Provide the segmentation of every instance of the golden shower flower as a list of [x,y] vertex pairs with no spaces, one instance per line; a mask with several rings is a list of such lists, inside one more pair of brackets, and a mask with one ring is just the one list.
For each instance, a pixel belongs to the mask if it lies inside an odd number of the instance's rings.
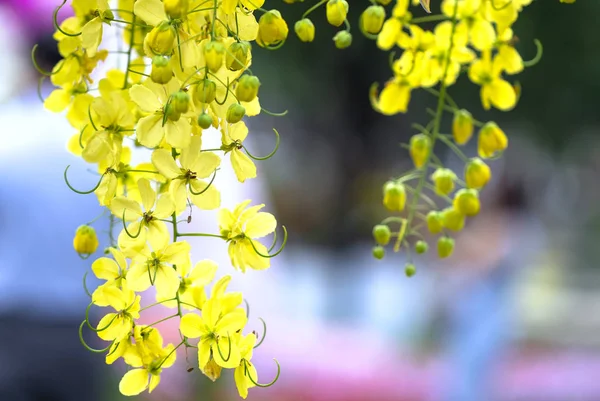
[[346,0],[329,0],[326,5],[326,13],[327,21],[332,25],[338,27],[343,24],[346,19],[349,10],[349,6]]
[[473,158],[466,164],[464,176],[467,188],[480,189],[484,187],[491,178],[491,171],[488,165],[484,163],[481,159],[477,158]]
[[499,152],[504,151],[508,145],[508,139],[503,131],[493,122],[488,122],[480,130],[478,138],[478,153],[481,158],[489,158],[494,156]]
[[504,80],[501,76],[503,65],[496,55],[492,61],[491,55],[489,51],[484,51],[480,59],[471,64],[468,74],[472,82],[481,85],[481,89],[480,93],[483,106],[487,111],[493,106],[500,110],[505,111],[511,110],[516,104],[517,98],[515,90],[511,84]]
[[289,30],[286,22],[282,17],[278,10],[270,10],[262,15],[259,21],[259,26],[258,35],[256,39],[257,44],[262,47],[266,47],[277,46],[286,40]]
[[474,189],[461,189],[455,194],[453,202],[453,208],[462,214],[466,216],[474,216],[478,214],[480,210],[480,203],[478,193],[478,191]]
[[299,39],[303,42],[312,42],[315,37],[315,27],[312,21],[307,18],[303,18],[295,23],[294,29]]
[[73,246],[76,252],[82,255],[90,255],[94,253],[97,249],[99,244],[97,236],[94,228],[90,226],[86,225],[82,225],[77,228],[75,236],[73,240]]

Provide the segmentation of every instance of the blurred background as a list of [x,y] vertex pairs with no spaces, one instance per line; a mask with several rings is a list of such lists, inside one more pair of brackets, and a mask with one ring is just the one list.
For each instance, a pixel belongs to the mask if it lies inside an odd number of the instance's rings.
[[[249,328],[263,331],[258,316],[268,323],[268,336],[254,356],[261,382],[269,382],[275,373],[274,356],[284,368],[279,382],[271,388],[250,390],[249,400],[380,401],[585,401],[600,400],[600,273],[596,264],[600,253],[600,188],[597,183],[600,166],[600,57],[597,18],[600,2],[580,1],[573,5],[544,0],[527,7],[514,28],[524,60],[535,56],[534,37],[544,42],[544,56],[541,63],[517,76],[523,89],[518,108],[509,114],[482,111],[477,88],[464,78],[450,90],[455,100],[481,120],[495,120],[510,137],[510,146],[503,159],[493,162],[493,183],[484,191],[481,215],[471,221],[457,240],[454,257],[442,262],[432,255],[416,258],[417,274],[409,279],[404,274],[404,255],[388,253],[382,262],[371,258],[371,228],[387,215],[381,203],[381,184],[411,167],[408,154],[400,145],[412,136],[411,123],[427,123],[426,109],[436,103],[430,95],[416,90],[408,114],[385,118],[371,110],[367,92],[372,82],[385,82],[391,74],[386,55],[356,31],[352,48],[337,52],[332,43],[335,29],[326,24],[323,11],[311,14],[318,33],[314,44],[301,44],[293,35],[282,49],[272,52],[255,47],[254,73],[261,78],[261,105],[273,111],[290,110],[283,119],[266,116],[250,119],[250,146],[256,154],[269,153],[274,143],[272,126],[282,134],[282,145],[275,157],[259,164],[259,178],[240,187],[228,170],[218,179],[226,208],[248,197],[267,206],[288,229],[290,238],[285,251],[267,272],[234,273],[234,289],[242,289],[251,306]],[[71,164],[70,180],[83,189],[96,183],[83,162],[66,152],[66,141],[73,133],[63,117],[44,111],[36,93],[37,75],[29,60],[30,48],[38,42],[38,62],[48,69],[59,60],[52,34],[51,14],[58,0],[0,0],[0,189],[0,401],[119,401],[118,382],[126,369],[121,363],[106,367],[103,355],[90,353],[81,346],[76,335],[88,301],[81,286],[81,277],[91,264],[73,253],[71,243],[76,227],[90,221],[101,212],[94,195],[75,195],[61,182],[65,165]],[[189,373],[183,352],[176,366],[168,370],[156,392],[139,399],[179,400],[238,400],[230,371],[213,384],[195,370]],[[226,249],[211,242],[194,242],[193,259],[213,258],[229,273]],[[279,8],[291,26],[312,3],[308,1],[293,5],[267,0],[265,8]],[[205,213],[189,229],[215,229],[215,214]],[[436,151],[449,167],[462,172],[461,160],[441,148]],[[368,2],[351,1],[351,22],[356,25],[359,14]],[[107,222],[103,218],[94,224],[105,246]],[[163,325],[167,338],[178,327]],[[52,87],[43,85],[45,97]]]

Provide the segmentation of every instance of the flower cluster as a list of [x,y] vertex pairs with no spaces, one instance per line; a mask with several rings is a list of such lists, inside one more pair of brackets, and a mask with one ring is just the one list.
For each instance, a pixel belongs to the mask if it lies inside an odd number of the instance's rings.
[[[217,277],[218,266],[211,260],[192,261],[187,237],[205,237],[227,241],[231,265],[241,271],[269,269],[270,259],[280,253],[287,240],[286,230],[280,250],[273,252],[277,238],[275,217],[247,199],[231,210],[221,207],[221,196],[213,182],[226,154],[240,184],[257,176],[255,161],[269,159],[279,147],[279,133],[274,151],[264,157],[253,156],[243,144],[249,133],[244,119],[264,113],[278,116],[261,107],[258,96],[261,81],[251,72],[252,44],[274,51],[288,40],[289,25],[278,10],[263,10],[264,0],[117,0],[113,9],[107,0],[72,0],[74,15],[58,24],[57,15],[67,0],[54,12],[55,36],[62,59],[49,73],[37,66],[34,47],[31,57],[38,71],[56,87],[43,102],[51,112],[64,113],[76,133],[69,139],[69,151],[96,166],[100,179],[92,190],[78,191],[68,181],[68,166],[63,175],[68,186],[78,194],[95,194],[110,218],[109,247],[90,267],[97,278],[106,281],[90,294],[91,300],[78,334],[86,349],[105,354],[108,365],[121,359],[130,367],[118,386],[124,395],[135,395],[158,386],[162,370],[174,366],[178,348],[197,348],[199,370],[214,381],[220,377],[223,368],[232,369],[240,396],[246,398],[250,387],[272,385],[280,374],[270,384],[259,384],[256,370],[251,361],[253,349],[260,345],[255,333],[243,334],[249,318],[240,293],[227,291],[232,276]],[[437,237],[437,254],[443,258],[451,255],[455,245],[450,233],[463,230],[466,219],[480,212],[479,192],[492,177],[487,161],[500,157],[509,144],[506,134],[493,121],[480,122],[454,101],[447,91],[463,74],[479,87],[483,109],[511,110],[518,102],[521,87],[509,78],[540,61],[542,44],[536,41],[538,53],[532,61],[523,61],[516,47],[518,41],[511,28],[530,0],[437,0],[395,0],[372,0],[359,17],[359,30],[389,54],[393,75],[380,92],[374,83],[370,95],[372,106],[386,116],[406,112],[412,91],[420,88],[437,97],[437,105],[426,125],[413,124],[417,132],[407,145],[414,169],[384,183],[383,205],[395,214],[374,227],[374,256],[380,260],[385,254],[384,247],[392,242],[395,253],[404,248],[423,254],[430,248],[422,228]],[[315,25],[307,16],[323,7],[328,24],[340,29],[333,37],[334,46],[343,50],[352,44],[349,0],[318,0],[293,26],[299,41],[312,42],[316,36]],[[219,210],[216,233],[181,232],[181,222],[190,222],[193,207],[202,210]],[[93,255],[99,244],[92,224],[103,215],[77,229],[72,246],[84,258]],[[441,142],[464,160],[464,174],[458,174],[444,166],[434,150]],[[171,319],[179,319],[180,343],[165,345],[158,324]],[[168,316],[146,326],[138,321],[146,309],[160,307],[173,310]],[[110,343],[102,350],[92,350],[83,339],[85,326]],[[111,69],[99,77],[97,67],[108,59],[120,58],[124,68]],[[119,49],[102,48],[106,30],[119,33]],[[112,309],[95,325],[89,321],[89,311],[93,306]],[[477,157],[467,157],[461,147],[470,141],[477,127]],[[222,143],[218,149],[203,148],[203,139],[217,131]],[[156,302],[142,308],[140,301],[150,287],[156,290]],[[441,14],[413,17],[410,7],[420,4],[426,13],[439,8]],[[132,151],[146,156],[145,162],[132,166]],[[442,127],[445,112],[454,118],[447,132]],[[268,248],[258,240],[273,233],[273,244]],[[406,273],[410,277],[417,271],[409,256]],[[290,5],[304,0],[283,0]],[[120,233],[115,237],[112,232],[120,225]]]
[[[80,329],[80,339],[86,348],[82,330],[87,327],[109,344],[103,349],[108,365],[121,358],[130,368],[119,384],[120,392],[129,396],[152,390],[159,384],[161,371],[174,365],[178,348],[197,348],[199,370],[215,381],[223,368],[232,369],[240,396],[246,398],[249,388],[259,385],[257,372],[251,361],[253,349],[260,345],[255,332],[244,334],[248,319],[241,292],[228,292],[229,274],[217,279],[217,265],[212,260],[192,261],[187,237],[207,237],[207,241],[226,240],[232,266],[244,273],[248,269],[262,270],[270,267],[270,259],[281,251],[287,238],[286,230],[281,250],[274,252],[276,217],[246,199],[232,210],[221,208],[220,190],[213,181],[226,155],[240,184],[257,176],[255,161],[272,157],[279,144],[279,133],[275,150],[266,157],[254,157],[243,144],[249,133],[244,118],[270,113],[261,107],[258,96],[260,81],[250,70],[253,40],[262,47],[278,47],[287,37],[287,25],[276,10],[264,13],[258,22],[254,13],[265,0],[119,0],[113,9],[107,0],[72,0],[74,15],[58,24],[57,14],[66,1],[54,13],[55,37],[62,58],[50,73],[35,67],[56,86],[43,103],[52,112],[66,112],[66,118],[76,132],[68,143],[69,151],[96,166],[100,179],[90,191],[76,190],[68,180],[68,166],[63,177],[71,189],[80,194],[95,194],[110,219],[110,248],[90,266],[96,278],[106,281],[90,294],[91,301]],[[214,233],[182,232],[182,223],[191,221],[191,209],[219,210]],[[78,228],[72,245],[82,257],[92,256],[99,244],[91,222]],[[158,324],[170,319],[179,319],[180,343],[165,345]],[[160,321],[145,325],[138,323],[145,310],[159,307],[172,312]],[[116,30],[126,50],[104,49],[103,36]],[[124,66],[100,74],[96,67],[111,57],[124,59]],[[91,306],[110,309],[95,326],[88,318]],[[221,138],[220,149],[203,148],[203,138],[213,135]],[[143,308],[140,303],[153,286],[157,301]],[[146,162],[131,166],[133,151],[146,158]],[[269,249],[258,240],[274,233],[273,244]]]

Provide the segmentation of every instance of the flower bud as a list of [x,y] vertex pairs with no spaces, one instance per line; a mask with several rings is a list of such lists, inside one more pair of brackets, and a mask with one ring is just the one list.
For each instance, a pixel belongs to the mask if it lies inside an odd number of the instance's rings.
[[439,195],[447,195],[453,191],[454,187],[454,182],[457,178],[455,174],[452,170],[445,168],[439,168],[432,174],[431,179],[433,180],[436,192]]
[[416,273],[416,269],[415,265],[411,263],[407,263],[405,266],[405,274],[407,277],[411,277],[415,275]]
[[416,242],[415,246],[415,250],[417,254],[423,254],[427,252],[428,250],[428,246],[427,242],[423,241],[424,240],[420,240]]
[[179,120],[181,116],[181,113],[177,111],[171,101],[165,105],[164,112],[166,116],[170,121],[174,121],[175,122]]
[[229,70],[234,71],[238,71],[244,68],[248,61],[248,56],[250,49],[250,44],[247,42],[234,42],[229,46],[228,51],[226,57],[226,66]]
[[303,42],[312,42],[315,37],[315,27],[312,21],[308,18],[304,18],[296,22],[294,28],[295,32],[299,39]]
[[212,117],[209,114],[205,113],[201,113],[198,117],[197,121],[199,126],[203,129],[207,129],[212,125],[213,121]]
[[466,216],[474,216],[478,214],[480,210],[480,201],[478,195],[478,191],[474,189],[460,189],[455,195],[453,202],[453,208],[459,212]]
[[385,21],[386,14],[385,10],[382,6],[376,5],[371,5],[364,10],[360,17],[359,24],[361,31],[366,34],[374,35],[378,34],[381,30]]
[[423,134],[416,134],[411,138],[409,146],[410,155],[416,168],[420,168],[424,165],[428,158],[431,150],[431,140],[427,135]]
[[94,253],[97,249],[99,244],[96,233],[93,227],[86,225],[82,225],[77,228],[73,242],[73,246],[76,252],[81,255],[89,255]]
[[243,75],[239,80],[236,89],[236,96],[239,101],[250,102],[255,99],[258,93],[259,88],[261,84],[259,79],[255,76],[251,75]]
[[380,225],[375,225],[373,229],[373,236],[377,244],[384,246],[388,244],[390,242],[391,236],[391,231],[389,227],[387,225],[379,224]]
[[384,186],[383,191],[383,203],[386,208],[390,211],[400,211],[404,210],[406,199],[406,194],[405,190],[404,185],[400,183],[396,183],[392,181],[388,181]]
[[241,104],[237,103],[232,103],[229,107],[226,113],[226,121],[229,123],[233,124],[239,122],[244,117],[245,113],[245,109]]
[[189,0],[163,0],[164,9],[168,16],[172,19],[178,19],[187,14],[189,6]]
[[216,83],[209,79],[205,78],[205,79],[197,83],[193,96],[195,102],[205,104],[209,104],[216,99]]
[[483,188],[491,178],[491,171],[488,165],[478,158],[473,158],[465,165],[465,181],[468,188],[479,189]]
[[442,222],[444,227],[451,230],[456,231],[460,231],[464,228],[465,222],[465,215],[456,210],[452,207],[448,207],[441,212]]
[[443,222],[442,217],[440,212],[435,211],[431,211],[427,214],[426,219],[426,221],[428,229],[431,234],[437,234],[441,232],[442,232],[444,225],[443,227]]
[[181,114],[186,113],[189,109],[190,97],[188,93],[181,90],[172,95],[172,104],[175,111],[176,112]]
[[269,47],[275,45],[277,45],[286,40],[289,30],[286,22],[282,17],[279,11],[275,10],[270,10],[262,15],[259,20],[259,28],[256,40],[257,44],[262,47]]
[[166,58],[161,56],[155,56],[152,61],[152,67],[150,77],[152,81],[158,84],[165,84],[169,82],[173,76],[173,71],[170,65],[170,61]]
[[209,41],[204,47],[204,56],[206,65],[211,72],[216,73],[222,66],[225,54],[225,48],[223,44],[217,41]]
[[483,126],[479,132],[478,143],[478,153],[481,158],[489,158],[494,156],[498,152],[504,151],[508,145],[508,140],[504,132],[493,122],[488,122]]
[[375,259],[382,260],[385,255],[385,249],[381,246],[374,246],[372,250],[372,254]]
[[352,35],[347,31],[344,30],[342,31],[337,32],[333,39],[335,44],[336,48],[340,49],[344,49],[350,47],[352,43]]
[[472,136],[474,128],[473,123],[473,119],[471,113],[464,109],[462,109],[455,112],[454,117],[452,128],[452,131],[454,139],[457,144],[462,145],[466,144]]
[[338,27],[343,24],[348,14],[349,6],[346,0],[328,0],[326,7],[326,13],[327,21],[332,25]]
[[445,237],[440,237],[437,242],[437,248],[438,256],[441,258],[446,258],[452,255],[454,248],[455,242],[452,238],[444,236]]
[[154,55],[169,55],[173,50],[176,37],[176,32],[174,27],[167,21],[163,21],[152,29],[146,36],[145,43]]

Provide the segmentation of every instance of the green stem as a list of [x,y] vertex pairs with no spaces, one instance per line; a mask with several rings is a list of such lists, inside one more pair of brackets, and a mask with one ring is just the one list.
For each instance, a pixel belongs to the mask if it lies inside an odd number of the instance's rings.
[[321,1],[310,8],[302,15],[302,19],[306,18],[309,14],[327,2],[329,0],[321,0]]
[[411,24],[415,24],[429,22],[441,21],[445,20],[450,19],[448,16],[441,14],[437,15],[434,15],[416,18],[412,19],[410,22]]
[[129,48],[127,52],[127,65],[125,71],[125,75],[124,80],[123,89],[126,89],[128,84],[128,76],[130,71],[130,67],[132,51],[134,46],[135,32],[135,25],[136,17],[134,13],[132,17],[131,32],[131,37],[130,39]]

